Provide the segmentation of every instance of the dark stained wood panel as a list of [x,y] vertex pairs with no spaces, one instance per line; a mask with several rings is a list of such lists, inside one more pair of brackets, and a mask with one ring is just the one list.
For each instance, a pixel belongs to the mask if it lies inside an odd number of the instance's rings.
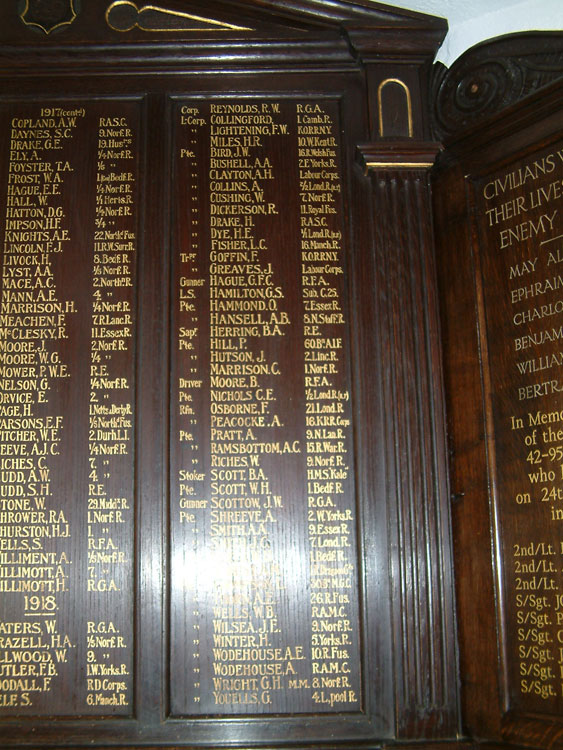
[[446,386],[452,467],[453,532],[458,608],[462,708],[468,732],[482,738],[534,747],[559,747],[561,732],[560,602],[561,558],[558,500],[561,490],[557,463],[561,396],[559,352],[560,316],[561,196],[560,81],[472,127],[451,136],[435,174],[434,189],[437,226],[438,266],[442,296]]
[[140,104],[121,101],[50,100],[31,104],[17,102],[2,105],[3,175],[1,338],[0,345],[2,401],[0,405],[2,538],[2,702],[4,715],[129,715],[133,712],[134,596],[135,548],[134,544],[135,500],[134,494],[136,263],[139,218],[138,203]]
[[562,164],[560,144],[555,144],[548,150],[537,152],[477,181],[475,187],[481,242],[478,257],[482,275],[485,366],[485,398],[491,424],[489,455],[495,517],[498,528],[498,572],[501,589],[501,640],[509,705],[512,710],[561,715],[561,654],[558,649],[562,638],[559,590],[563,582],[561,577],[560,502],[562,495],[560,454],[562,392],[559,338],[563,309],[560,299],[563,225],[560,217]]
[[[61,222],[69,228],[69,244],[51,264],[56,293],[65,304],[69,339],[58,341],[60,363],[71,373],[50,389],[45,412],[62,417],[61,454],[52,456],[52,478],[72,536],[51,541],[69,557],[68,591],[56,592],[57,618],[69,659],[39,706],[1,707],[0,742],[17,746],[230,747],[378,747],[389,741],[452,740],[458,735],[449,539],[436,310],[426,169],[436,150],[419,141],[428,136],[423,95],[428,63],[446,28],[440,20],[362,3],[216,3],[211,10],[202,3],[167,0],[156,7],[84,0],[69,14],[64,0],[50,7],[30,1],[34,22],[11,3],[2,6],[0,70],[3,85],[4,209],[28,207],[8,204],[8,185],[12,117],[64,117],[57,107],[81,114],[62,150],[73,170],[64,173]],[[394,126],[382,168],[395,186],[381,193],[356,160],[357,145],[376,135],[380,117]],[[394,179],[396,155],[416,154],[406,181]],[[388,79],[398,80],[402,97],[376,95]],[[18,487],[18,476],[6,475],[7,487]],[[21,591],[1,603],[12,608]],[[13,335],[8,317],[1,334]]]
[[[449,528],[449,509],[442,501],[447,492],[447,478],[443,468],[444,444],[441,390],[436,377],[440,368],[440,353],[430,346],[438,326],[436,301],[433,290],[435,270],[430,230],[420,221],[427,198],[425,188],[428,179],[425,167],[418,163],[432,160],[437,145],[431,143],[419,148],[415,154],[404,146],[391,156],[384,145],[369,152],[373,188],[374,212],[380,212],[376,235],[378,281],[389,280],[389,291],[380,302],[382,334],[390,364],[389,372],[383,383],[386,412],[387,448],[398,460],[389,462],[389,512],[393,547],[391,580],[393,595],[394,638],[401,643],[401,658],[396,678],[398,686],[397,721],[401,734],[439,734],[443,727],[456,724],[448,697],[456,680],[456,654],[442,634],[453,629],[452,612],[442,606],[442,599],[451,585],[448,551],[444,544]],[[419,712],[415,707],[427,702],[433,706],[432,712]],[[409,164],[409,168],[393,167],[392,161]],[[385,251],[390,245],[396,249],[391,255]],[[412,412],[406,404],[417,404]]]
[[173,329],[171,379],[172,427],[171,522],[172,534],[171,647],[172,713],[300,713],[360,710],[359,552],[355,535],[356,507],[349,362],[348,311],[337,103],[318,99],[295,101],[267,97],[258,99],[175,102],[176,137],[174,143],[176,216]]

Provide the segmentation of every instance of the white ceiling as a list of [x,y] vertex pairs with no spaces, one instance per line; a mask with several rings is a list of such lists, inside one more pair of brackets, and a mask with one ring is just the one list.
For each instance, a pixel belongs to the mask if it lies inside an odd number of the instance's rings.
[[482,41],[515,32],[533,30],[563,30],[563,0],[395,0],[387,4],[446,18],[449,24],[449,32],[436,58],[448,66],[467,49]]

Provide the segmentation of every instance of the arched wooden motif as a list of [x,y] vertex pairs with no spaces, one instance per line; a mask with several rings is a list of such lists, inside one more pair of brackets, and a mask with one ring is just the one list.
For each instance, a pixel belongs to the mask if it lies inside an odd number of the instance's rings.
[[383,137],[388,136],[413,138],[412,102],[409,88],[404,82],[396,78],[388,78],[381,82],[378,88],[379,136]]

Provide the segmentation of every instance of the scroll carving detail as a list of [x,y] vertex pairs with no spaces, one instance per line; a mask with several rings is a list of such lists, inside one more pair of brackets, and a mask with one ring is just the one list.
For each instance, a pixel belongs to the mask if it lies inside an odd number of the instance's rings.
[[448,69],[440,65],[435,66],[432,83],[433,117],[433,135],[436,140],[443,140],[514,103],[563,75],[563,34],[546,32],[522,35],[514,35],[474,47],[463,55]]

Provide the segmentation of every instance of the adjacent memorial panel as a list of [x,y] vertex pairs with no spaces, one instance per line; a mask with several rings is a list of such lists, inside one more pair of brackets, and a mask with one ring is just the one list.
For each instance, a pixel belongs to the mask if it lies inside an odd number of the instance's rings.
[[0,331],[0,699],[2,715],[44,716],[131,715],[133,711],[134,516],[135,286],[138,221],[137,195],[138,181],[139,102],[111,100],[2,103],[0,110],[0,171],[2,204],[2,281]]
[[347,712],[361,710],[359,584],[348,315],[338,102],[332,99],[194,99],[173,101],[173,171],[174,235],[173,239],[170,448],[170,713],[175,715]]
[[489,362],[484,371],[486,400],[492,422],[489,454],[498,545],[497,558],[499,564],[501,639],[504,672],[510,708],[526,713],[562,716],[563,704],[563,388],[561,343],[563,339],[563,151],[561,143],[540,151],[476,182],[480,237],[479,261],[482,274],[484,324],[483,339]]

